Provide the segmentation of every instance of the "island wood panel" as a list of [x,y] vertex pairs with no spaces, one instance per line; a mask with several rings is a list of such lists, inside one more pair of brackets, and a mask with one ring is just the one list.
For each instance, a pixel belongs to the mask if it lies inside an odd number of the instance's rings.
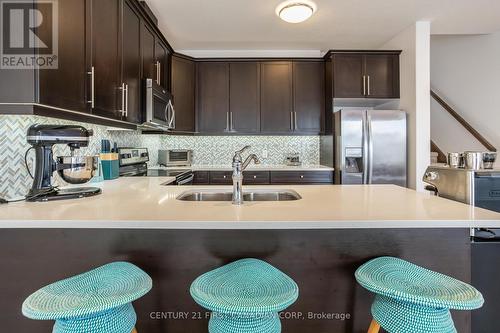
[[[137,328],[139,332],[158,333],[207,333],[207,313],[190,298],[189,286],[196,277],[205,272],[236,260],[247,257],[262,259],[282,270],[296,281],[300,289],[299,299],[286,312],[287,316],[293,313],[348,313],[352,318],[348,320],[309,319],[283,319],[283,332],[292,333],[316,332],[365,333],[370,322],[370,306],[374,296],[356,283],[354,273],[359,266],[372,258],[382,256],[396,256],[468,282],[471,278],[469,229],[433,229],[313,230],[104,230],[81,229],[64,230],[5,229],[0,232],[0,253],[4,254],[0,263],[2,294],[0,309],[3,330],[7,332],[45,333],[51,330],[52,322],[31,320],[23,317],[20,310],[23,300],[34,291],[54,281],[80,273],[110,262],[123,260],[136,264],[153,278],[153,289],[145,296],[133,303],[138,317]],[[459,333],[470,333],[470,312],[452,312]],[[186,312],[188,319],[152,319],[162,313],[166,316]]]

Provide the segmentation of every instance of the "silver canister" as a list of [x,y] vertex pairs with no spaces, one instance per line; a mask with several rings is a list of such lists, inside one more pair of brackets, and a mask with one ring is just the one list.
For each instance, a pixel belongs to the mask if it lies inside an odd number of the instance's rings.
[[448,153],[448,158],[447,156],[448,161],[448,165],[452,168],[463,168],[464,166],[464,157],[462,153],[454,152],[450,152],[452,153]]
[[483,168],[483,153],[481,152],[469,151],[465,152],[464,153],[464,165],[465,169],[472,170],[479,170]]

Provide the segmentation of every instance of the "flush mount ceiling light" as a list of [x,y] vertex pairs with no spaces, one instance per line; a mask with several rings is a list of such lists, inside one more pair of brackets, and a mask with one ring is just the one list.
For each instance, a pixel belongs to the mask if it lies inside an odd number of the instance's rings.
[[291,0],[281,3],[276,9],[276,14],[283,20],[290,23],[299,23],[304,21],[308,19],[313,15],[317,8],[314,2],[307,0]]

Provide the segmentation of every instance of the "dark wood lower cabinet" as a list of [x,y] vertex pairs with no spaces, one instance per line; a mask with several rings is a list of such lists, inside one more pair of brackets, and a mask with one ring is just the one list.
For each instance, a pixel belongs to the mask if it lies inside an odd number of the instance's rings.
[[333,184],[333,171],[271,171],[271,184]]
[[232,171],[210,171],[209,176],[211,185],[228,185],[232,184]]
[[243,184],[250,185],[265,185],[270,184],[270,172],[266,171],[244,171],[243,174],[244,177]]
[[195,171],[194,174],[193,185],[206,185],[210,184],[209,172],[207,171]]
[[[312,184],[310,185],[333,184],[333,171],[261,171],[250,170],[250,171],[243,171],[243,183],[247,185],[293,184],[302,185]],[[232,185],[232,171],[195,171],[194,173],[195,177],[193,181],[194,185]]]
[[[7,332],[40,333],[52,332],[53,321],[30,320],[21,314],[21,304],[28,295],[49,283],[78,274],[111,262],[124,261],[133,263],[150,275],[153,281],[153,290],[133,303],[137,316],[137,332],[158,333],[206,333],[210,313],[195,303],[189,293],[189,285],[200,275],[221,266],[242,258],[257,258],[265,261],[286,273],[297,283],[300,291],[298,300],[284,312],[282,323],[284,333],[328,332],[343,333],[365,333],[371,320],[370,307],[374,296],[355,281],[354,273],[359,266],[373,258],[383,256],[398,257],[469,283],[471,279],[471,248],[468,229],[459,229],[371,229],[319,230],[175,230],[61,229],[5,229],[0,232],[0,253],[5,254],[0,263],[2,294],[0,305],[2,331]],[[458,333],[471,333],[471,311],[453,311],[453,317]],[[321,314],[340,314],[344,318],[332,319],[324,318]],[[164,318],[164,315],[186,313],[187,317]],[[496,294],[484,293],[486,301],[497,298]],[[299,318],[289,316],[301,313],[304,317]],[[319,316],[311,319],[308,314]],[[238,221],[226,223],[237,225]],[[186,204],[186,208],[197,204]]]

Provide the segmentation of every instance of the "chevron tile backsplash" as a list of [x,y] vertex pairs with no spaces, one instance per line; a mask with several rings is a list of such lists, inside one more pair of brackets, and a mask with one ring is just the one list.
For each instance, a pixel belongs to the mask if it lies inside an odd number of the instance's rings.
[[[52,124],[79,124],[94,131],[89,147],[78,150],[76,154],[91,155],[99,153],[101,139],[108,139],[117,143],[119,147],[144,147],[149,149],[150,155],[150,166],[156,166],[158,149],[193,149],[193,165],[230,165],[233,152],[248,144],[252,146],[251,151],[262,157],[267,150],[268,158],[261,158],[264,165],[281,165],[287,153],[298,152],[305,165],[319,165],[319,136],[191,136],[143,135],[136,131],[128,131],[112,129],[103,126],[79,123],[51,118],[35,116],[22,116],[0,115],[0,197],[9,199],[24,196],[31,186],[32,181],[26,169],[24,159],[25,153],[30,146],[26,141],[26,130],[33,124],[39,123]],[[56,145],[54,149],[54,156],[69,155],[70,151],[65,145]],[[33,154],[28,154],[28,166],[32,169],[33,161]],[[63,181],[56,176],[53,182],[63,185]]]

